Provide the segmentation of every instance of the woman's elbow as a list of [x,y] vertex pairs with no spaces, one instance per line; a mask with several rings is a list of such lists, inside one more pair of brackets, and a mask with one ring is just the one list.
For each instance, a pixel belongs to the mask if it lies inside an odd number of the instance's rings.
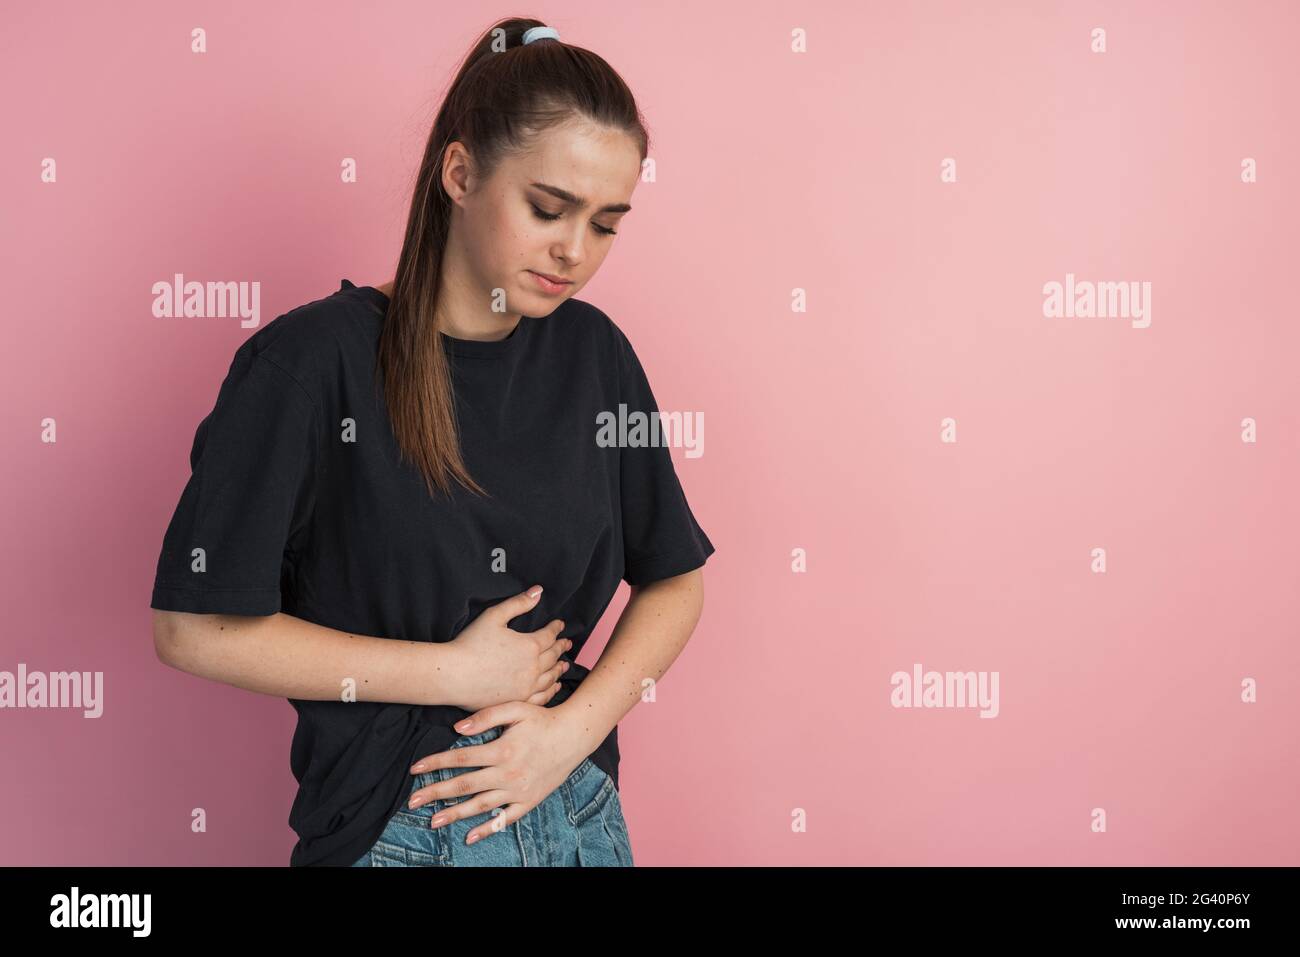
[[184,632],[180,623],[181,613],[153,609],[153,630],[155,651],[159,660],[170,667],[185,670],[183,663],[183,645],[182,636]]

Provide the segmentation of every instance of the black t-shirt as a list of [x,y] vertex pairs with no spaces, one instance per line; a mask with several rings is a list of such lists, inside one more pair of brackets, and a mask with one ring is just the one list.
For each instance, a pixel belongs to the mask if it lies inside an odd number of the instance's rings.
[[[374,369],[389,297],[376,288],[343,281],[340,291],[277,317],[239,347],[210,414],[198,425],[190,457],[192,471],[164,537],[150,604],[155,609],[207,614],[268,615],[281,612],[349,633],[414,641],[449,642],[486,608],[537,583],[545,587],[538,604],[509,627],[530,632],[559,617],[575,647],[563,656],[571,665],[549,707],[565,701],[589,671],[574,661],[623,580],[637,586],[702,567],[714,548],[689,509],[666,445],[604,446],[597,441],[598,413],[659,412],[647,378],[625,334],[599,308],[570,298],[545,317],[523,317],[507,339],[475,342],[442,335],[452,372],[462,452],[469,473],[492,497],[478,497],[455,483],[451,497],[431,497],[418,470],[400,457]],[[288,821],[299,836],[290,865],[349,865],[365,853],[409,795],[416,759],[448,748],[459,735],[451,726],[471,713],[458,707],[341,700],[290,699],[299,717],[291,748],[291,768],[300,785]],[[617,782],[619,756],[616,727],[589,757]]]

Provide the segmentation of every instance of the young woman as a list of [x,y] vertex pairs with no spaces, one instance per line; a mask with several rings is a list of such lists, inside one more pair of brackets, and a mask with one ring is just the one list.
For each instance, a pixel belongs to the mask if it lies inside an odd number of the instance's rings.
[[[689,508],[658,427],[658,406],[627,335],[596,307],[575,298],[607,256],[647,156],[647,136],[632,94],[605,61],[533,20],[509,19],[485,32],[462,65],[431,130],[394,279],[380,286],[353,285],[277,317],[239,347],[211,413],[199,425],[191,454],[192,473],[165,534],[152,595],[158,656],[183,671],[290,700],[298,715],[290,766],[300,786],[288,820],[299,836],[290,865],[633,865],[618,792],[617,723],[674,662],[703,609],[702,567],[714,548]],[[632,595],[594,669],[575,661],[622,579]]]

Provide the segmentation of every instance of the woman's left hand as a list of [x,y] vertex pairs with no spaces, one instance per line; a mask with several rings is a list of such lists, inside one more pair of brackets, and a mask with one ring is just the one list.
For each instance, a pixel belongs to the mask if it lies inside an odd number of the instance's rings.
[[499,737],[484,743],[445,750],[420,759],[410,770],[418,774],[441,768],[469,767],[478,769],[458,774],[412,793],[409,806],[415,808],[439,799],[465,798],[435,814],[430,826],[438,827],[504,806],[504,810],[468,834],[467,845],[514,822],[540,803],[562,783],[591,751],[583,735],[579,735],[563,705],[548,707],[513,700],[483,709],[453,727],[462,734],[475,734],[499,725],[509,725]]

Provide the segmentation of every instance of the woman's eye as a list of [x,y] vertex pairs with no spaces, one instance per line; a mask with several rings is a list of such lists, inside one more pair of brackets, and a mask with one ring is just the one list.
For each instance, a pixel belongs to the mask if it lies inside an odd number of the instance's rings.
[[[545,221],[554,221],[560,218],[562,214],[550,214],[539,208],[536,205],[530,204],[536,218]],[[618,231],[593,223],[593,227],[600,235],[616,235]]]

